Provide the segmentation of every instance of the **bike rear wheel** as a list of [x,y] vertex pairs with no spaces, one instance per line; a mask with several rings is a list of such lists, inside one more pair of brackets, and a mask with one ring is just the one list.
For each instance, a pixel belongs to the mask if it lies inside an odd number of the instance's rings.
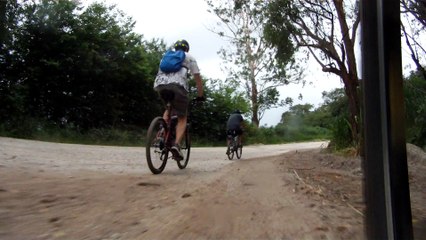
[[229,160],[232,160],[234,156],[234,152],[233,145],[234,147],[234,142],[233,138],[230,138],[229,141],[227,148],[227,155]]
[[182,140],[181,143],[181,151],[184,157],[183,159],[179,161],[178,159],[177,164],[180,169],[185,169],[189,161],[191,145],[191,141],[189,131],[189,126],[187,126]]
[[152,121],[148,130],[146,140],[146,155],[147,163],[149,168],[153,174],[157,174],[161,173],[164,169],[166,165],[168,157],[169,152],[165,145],[166,127],[166,123],[162,117],[155,117]]

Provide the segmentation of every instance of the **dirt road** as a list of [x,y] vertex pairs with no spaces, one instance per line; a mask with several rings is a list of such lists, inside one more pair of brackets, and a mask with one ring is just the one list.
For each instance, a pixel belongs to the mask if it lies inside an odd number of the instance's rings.
[[[243,149],[243,156],[241,160],[228,161],[224,152],[226,148],[193,148],[188,169],[180,170],[174,162],[170,161],[161,175],[152,175],[147,168],[143,148],[94,146],[51,143],[4,138],[0,138],[0,239],[221,239],[363,239],[362,215],[363,207],[360,184],[360,169],[356,161],[345,161],[348,171],[329,168],[330,159],[319,151],[327,144],[323,142],[304,143],[268,146],[248,146]],[[348,187],[346,193],[340,184],[355,184],[354,178],[359,184]],[[328,191],[327,183],[337,185]],[[423,208],[418,219],[423,219]],[[340,194],[329,192],[338,189]],[[311,161],[319,157],[319,161]],[[322,175],[314,175],[318,171]]]

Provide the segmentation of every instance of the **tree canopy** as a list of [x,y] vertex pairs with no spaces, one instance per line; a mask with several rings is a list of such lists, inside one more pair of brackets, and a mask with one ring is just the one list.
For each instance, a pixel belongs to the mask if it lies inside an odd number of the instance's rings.
[[406,116],[407,141],[417,145],[425,149],[426,147],[426,98],[424,97],[426,93],[426,83],[425,79],[423,75],[420,71],[413,71],[404,81],[404,88]]
[[[62,128],[86,132],[102,128],[139,127],[146,128],[154,117],[162,114],[164,107],[153,87],[153,83],[161,58],[167,47],[162,39],[145,40],[142,35],[134,33],[135,22],[114,6],[108,6],[102,3],[93,3],[85,8],[76,1],[66,0],[42,0],[26,2],[9,1],[5,9],[5,32],[0,53],[0,131],[18,129],[33,131],[34,125],[42,127],[45,122]],[[220,142],[225,138],[226,121],[230,113],[237,109],[249,114],[249,108],[243,93],[235,90],[235,86],[202,76],[205,81],[205,93],[209,100],[204,104],[194,109],[193,135]],[[26,126],[30,121],[37,124]]]
[[[231,47],[220,51],[220,56],[225,60],[228,77],[227,81],[237,87],[242,86],[251,105],[251,120],[254,125],[259,126],[259,122],[266,110],[272,108],[286,104],[286,102],[279,100],[280,95],[276,88],[279,86],[286,85],[291,81],[295,81],[299,79],[300,70],[298,66],[294,64],[293,54],[295,50],[291,42],[287,41],[288,37],[282,39],[282,41],[287,43],[285,50],[279,48],[279,52],[265,41],[263,29],[264,18],[263,14],[266,6],[264,1],[232,1],[228,0],[220,1],[213,1],[207,0],[209,11],[213,13],[219,18],[218,29],[212,30],[222,37],[230,43]],[[280,54],[281,58],[276,58],[276,54]]]
[[26,2],[19,4],[8,4],[6,18],[8,34],[0,55],[2,73],[0,83],[2,109],[0,113],[2,119],[13,121],[11,112],[35,118],[47,119],[57,124],[73,125],[83,129],[124,124],[146,125],[161,108],[160,104],[143,104],[158,97],[151,87],[160,57],[165,48],[163,41],[152,40],[151,42],[143,41],[143,37],[133,32],[134,21],[113,6],[95,3],[84,9],[74,1],[60,0],[43,0],[39,2]]
[[344,85],[345,92],[348,97],[349,114],[349,120],[352,133],[352,140],[355,145],[359,144],[360,136],[360,105],[358,93],[359,82],[355,50],[357,34],[357,30],[360,22],[360,18],[357,1],[328,0],[324,1],[310,0],[298,0],[294,1],[286,0],[273,0],[268,6],[266,26],[266,34],[270,42],[279,48],[281,46],[279,37],[281,32],[290,34],[292,40],[298,48],[303,49],[307,55],[312,56],[322,68],[322,71],[334,74],[340,77]]

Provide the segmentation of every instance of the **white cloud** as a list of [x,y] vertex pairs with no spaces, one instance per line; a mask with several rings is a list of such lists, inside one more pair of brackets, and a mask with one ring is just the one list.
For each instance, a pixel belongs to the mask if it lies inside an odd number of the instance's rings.
[[140,1],[134,0],[103,0],[107,5],[116,4],[118,9],[122,10],[126,15],[130,16],[136,21],[135,32],[143,35],[145,39],[151,39],[155,38],[162,39],[168,44],[172,45],[177,39],[186,39],[190,45],[190,52],[197,60],[203,75],[213,78],[223,78],[224,74],[220,70],[219,66],[221,61],[217,54],[220,49],[225,43],[222,39],[207,29],[215,24],[215,16],[207,12],[207,4],[201,0],[187,0],[183,1],[169,0],[158,0],[150,1],[144,0]]

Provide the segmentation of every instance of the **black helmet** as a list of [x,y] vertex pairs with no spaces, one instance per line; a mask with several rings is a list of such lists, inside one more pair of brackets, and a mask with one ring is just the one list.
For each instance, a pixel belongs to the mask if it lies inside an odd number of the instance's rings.
[[175,50],[184,50],[182,51],[188,52],[189,50],[189,45],[187,41],[185,40],[178,40],[174,45]]
[[241,114],[241,111],[237,109],[238,110],[236,110],[232,113],[237,114]]

